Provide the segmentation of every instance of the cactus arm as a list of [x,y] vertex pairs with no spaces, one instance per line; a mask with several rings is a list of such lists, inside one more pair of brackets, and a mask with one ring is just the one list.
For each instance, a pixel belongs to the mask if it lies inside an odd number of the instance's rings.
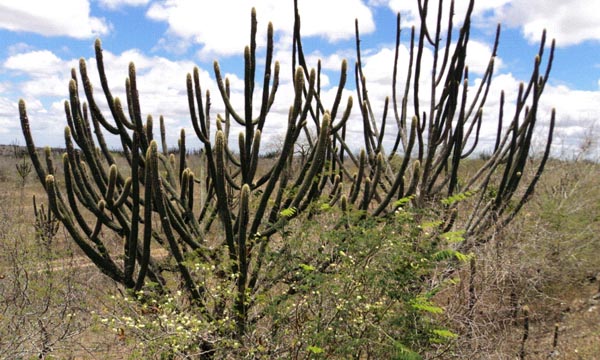
[[366,177],[364,186],[363,195],[362,199],[359,205],[359,210],[365,211],[365,213],[363,213],[362,217],[366,216],[366,210],[368,209],[369,204],[369,200],[371,197],[371,181],[370,177]]
[[68,216],[64,214],[60,210],[59,202],[56,190],[55,180],[53,176],[49,175],[46,180],[46,187],[49,201],[49,205],[57,218],[61,221],[73,239],[87,256],[101,271],[112,279],[119,283],[123,283],[124,276],[122,272],[110,258],[106,258],[92,248],[81,235]]
[[372,182],[371,181],[372,186],[370,190],[370,195],[367,200],[368,204],[372,203],[373,197],[377,198],[378,197],[377,192],[377,186],[378,186],[381,179],[381,175],[383,171],[384,161],[384,157],[382,153],[378,153],[376,160],[376,165],[373,177]]
[[318,175],[322,168],[329,138],[330,122],[330,118],[328,113],[326,113],[322,120],[319,139],[314,150],[314,155],[309,169],[304,177],[304,180],[298,189],[294,199],[291,204],[291,207],[297,208]]
[[[149,260],[150,262],[152,231],[152,208],[153,190],[152,169],[151,162],[147,160],[146,164],[148,164],[144,170],[145,183],[144,194],[144,223],[143,238],[142,255],[139,264],[138,276],[134,288],[138,292],[142,287],[148,270]],[[146,155],[147,159],[151,159],[151,150],[149,149]]]
[[83,58],[79,60],[79,69],[81,76],[84,90],[90,109],[92,117],[97,119],[102,126],[113,135],[119,135],[119,129],[111,124],[105,119],[95,101],[93,94],[93,88],[87,72],[87,67],[84,59]]
[[201,307],[202,301],[199,289],[195,283],[184,261],[181,251],[174,236],[165,205],[165,194],[161,186],[162,181],[159,174],[158,165],[158,158],[156,141],[152,141],[148,147],[149,151],[146,160],[146,164],[151,167],[153,184],[152,187],[157,190],[154,194],[153,204],[156,205],[156,211],[159,213],[164,233],[169,245],[171,253],[177,263],[177,267],[192,301]]
[[237,318],[236,320],[239,334],[243,334],[245,330],[246,314],[248,301],[246,292],[248,276],[248,265],[246,239],[247,235],[247,227],[249,220],[249,205],[250,187],[245,183],[240,190],[240,201],[237,225],[237,242],[238,256],[237,256],[239,272],[239,276],[237,280],[237,293],[235,306]]
[[274,65],[273,80],[271,90],[268,101],[267,112],[270,110],[274,102],[275,98],[279,85],[279,80],[280,64],[277,60]]
[[[204,130],[200,128],[199,123],[198,117],[196,114],[196,110],[194,100],[194,84],[192,79],[192,75],[188,73],[186,78],[186,82],[188,102],[188,106],[190,114],[191,122],[197,137],[204,143],[208,143],[209,141],[206,135]],[[204,120],[202,104],[202,99],[200,86],[198,81],[197,89],[197,93],[198,108],[199,106],[198,112],[200,116],[200,123],[204,124]],[[194,78],[198,77],[198,69],[194,67]],[[167,144],[163,143],[163,152],[166,156],[166,145]],[[163,132],[164,124],[161,128],[161,133]]]
[[540,161],[538,168],[532,180],[514,209],[512,210],[510,215],[504,220],[501,226],[506,226],[509,222],[513,220],[516,215],[526,202],[530,199],[532,195],[536,185],[540,178],[544,170],[546,163],[549,158],[550,154],[553,137],[553,134],[556,120],[555,119],[555,109],[552,109],[551,117],[550,121],[545,150]]
[[284,179],[280,179],[282,172],[293,148],[293,139],[295,131],[295,123],[292,115],[293,111],[291,108],[288,118],[288,124],[282,150],[270,176],[266,186],[263,190],[259,204],[254,216],[253,222],[251,227],[250,234],[256,234],[260,226],[269,201],[275,188],[277,181],[281,183]]
[[252,182],[249,178],[250,155],[251,155],[249,150],[246,146],[246,138],[243,132],[238,133],[238,141],[239,151],[240,165],[242,177],[242,182],[247,184]]
[[384,108],[382,116],[382,121],[381,121],[379,137],[377,139],[377,144],[375,148],[375,153],[381,153],[383,150],[383,139],[384,137],[386,124],[389,105],[389,97],[386,97],[384,103]]
[[394,197],[398,194],[398,197],[404,197],[403,191],[398,191],[403,188],[404,180],[405,173],[411,159],[411,155],[415,142],[417,130],[417,118],[413,117],[411,124],[411,128],[407,145],[407,151],[404,155],[403,161],[400,168],[397,173],[395,180],[388,192],[386,196],[379,205],[373,213],[376,216],[382,213],[389,204]]
[[165,122],[163,115],[160,115],[159,120],[160,135],[162,151],[163,155],[167,156],[168,154],[168,148],[166,139],[166,135]]
[[187,168],[186,156],[187,149],[186,151],[185,136],[185,130],[181,129],[180,133],[179,146],[179,175],[178,177],[181,184],[184,169]]
[[[130,229],[128,237],[125,237],[124,252],[124,273],[126,284],[130,288],[135,286],[133,276],[136,260],[136,254],[138,246],[138,232],[140,220],[140,164],[139,141],[138,134],[134,132],[133,137],[132,162],[131,167],[132,189],[131,195],[132,199],[132,203]],[[112,170],[116,173],[116,167],[111,167]]]
[[352,184],[350,195],[348,199],[350,204],[354,204],[359,194],[361,185],[362,179],[364,175],[366,164],[366,153],[364,149],[361,149],[359,158],[359,162],[358,171],[355,179]]
[[[92,113],[92,120],[94,128],[94,132],[99,145],[101,150],[104,157],[107,161],[109,165],[116,164],[116,162],[106,143],[100,124],[97,117]],[[118,173],[119,177],[119,183],[122,184],[124,180]]]
[[[390,153],[390,157],[396,152],[400,142],[400,140],[405,148],[407,140],[406,129],[406,118],[403,122],[398,111],[397,86],[398,64],[401,37],[401,17],[399,12],[397,15],[396,26],[395,47],[393,68],[392,73],[392,107],[398,130],[395,143]],[[407,84],[411,79],[407,76]],[[409,65],[411,64],[409,60]]]
[[[120,98],[116,97],[114,100],[115,114],[115,118],[118,128],[119,126],[120,137],[126,142],[128,147],[131,147],[131,139],[128,134],[127,130],[134,130],[135,126],[128,120],[124,110],[123,105]],[[126,97],[129,98],[129,95]],[[126,100],[129,102],[130,100]]]
[[129,177],[125,180],[123,187],[121,191],[121,193],[113,203],[114,208],[120,208],[125,202],[128,198],[129,197],[132,186],[132,179],[133,178]]
[[223,100],[227,110],[238,124],[245,126],[245,122],[240,115],[236,112],[231,103],[226,91],[218,62],[216,60],[213,65],[216,81]]
[[216,135],[215,143],[216,167],[216,172],[215,187],[217,199],[217,206],[220,218],[225,231],[226,239],[225,240],[229,250],[230,259],[235,260],[237,252],[235,248],[231,216],[228,206],[228,197],[225,188],[225,162],[224,164],[225,141],[223,132],[219,130]]
[[341,64],[340,77],[338,84],[336,95],[330,112],[331,114],[332,123],[336,118],[338,109],[346,82],[347,78],[347,68],[348,64],[346,59],[344,59]]
[[143,128],[144,128],[145,132],[144,133],[148,142],[152,141],[154,137],[153,134],[153,119],[152,115],[148,114],[146,119],[146,123]]
[[128,104],[132,112],[133,123],[140,138],[139,140],[142,151],[146,151],[149,145],[149,139],[144,135],[142,118],[138,92],[137,85],[137,78],[135,66],[132,61],[129,65],[129,80],[130,88],[128,94],[130,95],[130,99],[128,99]]
[[259,159],[259,155],[261,140],[261,130],[257,129],[254,134],[254,138],[252,142],[252,147],[250,155],[251,155],[250,160],[248,171],[248,175],[247,177],[249,181],[247,184],[253,184],[255,175],[257,170]]
[[346,107],[340,120],[336,125],[332,127],[332,131],[333,133],[337,133],[342,127],[344,127],[351,114],[351,110],[353,106],[353,100],[352,96],[349,96],[348,99]]
[[450,180],[448,187],[447,196],[449,197],[453,195],[457,187],[458,181],[458,173],[461,157],[462,159],[463,141],[463,136],[465,117],[465,110],[467,98],[468,79],[464,78],[463,85],[462,100],[455,131],[452,137],[453,151],[451,162]]
[[257,122],[257,130],[262,131],[266,119],[267,113],[270,107],[270,102],[269,85],[271,81],[271,66],[273,58],[273,25],[269,21],[267,31],[267,41],[264,72],[263,83],[263,88],[261,104],[259,115]]
[[[104,244],[100,241],[98,237],[102,228],[103,221],[101,217],[97,217],[95,225],[91,235],[89,237],[91,241],[95,244],[100,254],[105,258],[109,256]],[[104,200],[100,200],[97,205],[100,212],[104,211],[106,204]]]
[[[472,131],[474,125],[476,125],[475,138],[469,150],[464,151],[461,155],[461,159],[464,159],[470,156],[479,145],[479,138],[481,127],[483,115],[483,109],[480,109],[475,117],[469,130],[468,131]],[[463,143],[466,144],[466,140],[468,139],[468,135],[466,135]]]

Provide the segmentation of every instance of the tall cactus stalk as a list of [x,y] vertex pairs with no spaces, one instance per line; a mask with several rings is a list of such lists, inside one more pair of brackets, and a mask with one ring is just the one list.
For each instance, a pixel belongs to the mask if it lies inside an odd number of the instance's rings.
[[[307,212],[311,204],[321,201],[342,206],[345,227],[350,220],[345,215],[352,208],[362,211],[363,216],[385,216],[393,212],[396,200],[410,196],[415,206],[423,206],[460,192],[477,192],[477,206],[462,217],[470,247],[485,240],[485,233],[491,226],[507,224],[530,197],[549,154],[554,122],[552,114],[546,148],[533,180],[525,183],[523,176],[537,119],[538,103],[548,77],[554,45],[543,70],[544,36],[536,59],[530,82],[521,86],[514,113],[505,128],[503,100],[498,118],[497,141],[492,155],[470,179],[459,179],[461,162],[476,148],[493,72],[499,29],[490,63],[474,96],[466,97],[470,76],[465,62],[473,0],[471,0],[455,45],[451,42],[452,19],[445,42],[440,35],[441,21],[431,30],[425,23],[429,5],[423,6],[421,28],[411,32],[409,65],[405,84],[397,84],[401,21],[398,16],[392,95],[386,102],[379,121],[372,106],[362,68],[359,30],[356,25],[357,61],[355,65],[356,99],[349,97],[343,107],[342,90],[346,85],[348,62],[341,63],[339,87],[332,105],[320,98],[320,70],[309,69],[302,49],[300,16],[295,3],[293,75],[294,97],[290,106],[282,149],[276,160],[266,162],[260,156],[261,140],[279,85],[280,64],[273,59],[273,26],[269,23],[261,93],[256,92],[256,12],[252,11],[250,44],[244,51],[244,104],[240,111],[230,99],[229,81],[223,78],[219,62],[214,62],[214,73],[226,114],[211,115],[209,92],[203,93],[196,67],[186,80],[190,118],[195,135],[202,144],[202,168],[191,169],[186,159],[186,134],[182,129],[179,140],[179,160],[169,158],[163,117],[160,121],[161,152],[154,138],[152,116],[142,121],[142,99],[138,95],[135,65],[130,63],[125,102],[112,95],[105,71],[100,40],[95,43],[97,68],[110,115],[104,114],[97,105],[84,59],[79,62],[79,80],[73,68],[65,110],[68,125],[65,130],[64,181],[54,177],[51,154],[47,151],[44,167],[35,147],[24,100],[19,103],[20,118],[31,161],[49,199],[50,208],[80,248],[102,272],[127,289],[142,290],[150,281],[159,293],[172,291],[164,275],[165,268],[175,269],[190,300],[209,320],[227,316],[221,305],[229,303],[236,322],[236,335],[241,339],[252,320],[250,310],[259,295],[275,288],[276,279],[282,279],[285,274],[270,274],[264,271],[266,253],[278,228]],[[204,280],[194,274],[186,260],[193,256],[203,263],[215,265],[223,261],[222,250],[228,259],[226,271],[214,274],[222,281],[234,281],[235,297],[214,304],[207,300]],[[346,135],[347,122],[362,120],[364,139],[358,158]],[[129,171],[120,169],[106,144],[105,135],[119,138]],[[309,135],[310,150],[300,159],[294,157],[294,147],[302,133]],[[237,149],[230,147],[229,134],[231,121],[241,127]],[[422,69],[424,49],[433,51],[434,69]],[[451,227],[458,212],[454,204],[442,209]],[[107,246],[110,235],[122,239],[122,248]],[[385,135],[395,134],[393,149],[382,146]],[[424,76],[431,76],[431,89],[420,89]],[[424,109],[419,100],[428,94],[431,105]],[[484,196],[492,185],[498,189],[494,198]],[[352,119],[352,107],[359,107],[358,119]],[[403,158],[399,167],[392,164],[393,157]],[[216,234],[217,243],[207,235]]]

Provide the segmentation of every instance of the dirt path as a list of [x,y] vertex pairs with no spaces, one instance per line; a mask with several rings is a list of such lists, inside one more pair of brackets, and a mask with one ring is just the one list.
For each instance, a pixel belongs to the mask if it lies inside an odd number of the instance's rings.
[[[94,267],[94,263],[87,257],[82,255],[69,257],[51,260],[49,263],[40,265],[33,270],[33,274],[40,274],[46,272],[57,272],[75,269],[82,269]],[[152,250],[152,252],[154,259],[159,260],[166,258],[169,254],[165,249],[160,248],[156,248]],[[121,261],[115,261],[117,264]]]

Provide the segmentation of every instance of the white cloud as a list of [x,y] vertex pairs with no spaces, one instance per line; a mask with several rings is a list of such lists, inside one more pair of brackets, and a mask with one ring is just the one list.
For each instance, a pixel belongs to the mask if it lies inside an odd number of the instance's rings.
[[[148,17],[154,20],[168,22],[170,35],[174,35],[203,45],[201,56],[228,55],[239,54],[249,42],[248,31],[250,24],[250,14],[252,6],[256,7],[259,35],[257,39],[258,46],[264,46],[267,24],[270,20],[274,26],[274,30],[289,35],[293,30],[293,9],[290,2],[283,4],[278,0],[263,0],[252,2],[237,0],[224,0],[211,2],[209,7],[205,2],[189,0],[170,0],[152,4],[147,13]],[[331,42],[352,37],[354,33],[354,20],[358,17],[363,34],[372,32],[375,26],[370,9],[360,0],[332,0],[328,1],[304,0],[299,3],[302,20],[302,33],[304,37],[315,36],[323,37]]]
[[[557,38],[557,46],[564,46],[575,45],[587,40],[600,40],[600,2],[585,0],[488,0],[484,1],[476,1],[474,7],[472,21],[477,28],[492,28],[498,23],[512,27],[519,27],[528,41],[533,42],[538,42],[543,30],[547,29],[549,38]],[[393,0],[371,0],[369,4],[376,5],[386,4],[393,12],[401,12],[403,17],[402,27],[419,26],[419,20],[417,1]],[[460,24],[466,12],[469,1],[455,1],[455,24]],[[428,18],[428,27],[433,31],[437,15],[437,1],[430,2]],[[446,27],[449,1],[445,1],[442,24],[445,31]]]
[[[469,67],[469,72],[476,74],[483,74],[486,70],[489,64],[490,59],[492,54],[492,49],[490,45],[485,43],[480,42],[475,40],[470,40],[468,44],[467,57],[466,61]],[[498,56],[494,60],[494,71],[496,72],[502,68],[503,64],[502,60]]]
[[[155,119],[158,126],[158,115],[164,115],[170,127],[170,144],[174,145],[181,127],[190,127],[188,133],[192,134],[187,101],[185,79],[186,73],[193,71],[194,64],[189,61],[174,61],[161,57],[150,57],[133,48],[120,54],[114,54],[107,50],[103,52],[106,72],[113,96],[119,96],[125,105],[126,100],[124,83],[127,76],[129,62],[134,61],[136,65],[138,91],[140,95],[143,118],[150,113]],[[13,55],[4,62],[3,67],[16,75],[27,77],[14,86],[19,90],[18,95],[26,100],[31,122],[39,146],[49,144],[55,146],[62,146],[62,131],[65,125],[63,102],[68,96],[68,83],[70,79],[70,68],[78,66],[78,59],[63,59],[48,50],[42,50]],[[110,117],[103,95],[96,69],[96,63],[94,57],[87,60],[88,73],[94,87],[95,100],[105,112],[105,116]],[[17,98],[11,100],[3,99],[0,103],[0,119],[11,119],[18,126],[16,106],[4,104],[17,103]],[[208,72],[201,69],[200,76],[203,89],[209,89],[216,95],[216,87]],[[216,111],[222,112],[219,102],[215,101],[214,107]],[[109,143],[118,147],[118,139],[112,139]],[[11,140],[0,137],[0,143]],[[80,96],[85,97],[82,89]]]
[[46,36],[66,36],[81,39],[107,34],[110,28],[109,24],[103,19],[90,16],[90,5],[88,0],[64,0],[46,1],[24,0],[5,0],[0,3],[0,28],[12,31],[34,32]]
[[[16,54],[9,57],[4,63],[4,67],[10,70],[16,71],[28,74],[33,77],[37,77],[44,76],[55,73],[64,69],[60,69],[64,65],[62,60],[49,50],[43,50],[39,51],[31,51],[29,52]],[[64,70],[68,71],[68,67]]]
[[600,2],[585,0],[513,0],[498,10],[497,15],[500,21],[510,26],[520,27],[528,40],[534,42],[539,40],[543,29],[547,29],[550,38],[556,38],[558,46],[564,46],[575,45],[587,40],[600,40]]
[[[387,4],[390,9],[395,12],[400,12],[402,15],[402,27],[418,26],[420,23],[420,17],[418,9],[417,1],[395,0],[388,0]],[[486,26],[490,25],[489,21],[483,21],[490,16],[490,12],[499,8],[512,0],[487,0],[485,1],[476,1],[473,10],[473,21],[482,24],[487,23]],[[469,1],[465,0],[455,1],[454,16],[453,21],[455,25],[461,24],[468,9]],[[434,31],[438,13],[438,1],[430,1],[429,4],[427,20],[428,27],[432,33]],[[442,13],[442,31],[447,30],[448,16],[450,8],[450,1],[444,1]],[[386,1],[380,0],[376,0],[379,5]],[[496,25],[492,22],[493,26]]]
[[578,148],[588,132],[595,130],[598,120],[598,110],[600,107],[600,91],[585,91],[573,89],[563,85],[546,87],[541,101],[547,118],[551,107],[555,107],[557,112],[557,134],[558,138],[557,142],[572,150]]
[[112,10],[118,9],[127,6],[141,6],[146,5],[151,1],[149,0],[99,0],[99,2],[102,6]]

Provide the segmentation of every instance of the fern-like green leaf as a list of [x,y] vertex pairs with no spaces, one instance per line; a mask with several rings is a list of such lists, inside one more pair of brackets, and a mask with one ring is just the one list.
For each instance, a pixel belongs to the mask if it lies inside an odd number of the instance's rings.
[[280,211],[280,216],[286,218],[290,218],[296,214],[297,213],[297,209],[294,207],[289,207],[291,208],[284,209]]
[[446,343],[451,340],[455,339],[459,336],[451,331],[444,329],[434,329],[432,332],[433,336],[431,336],[429,340],[433,343],[442,344]]
[[466,192],[459,193],[442,200],[441,201],[443,205],[449,206],[454,204],[465,200],[472,196],[477,192],[475,191],[464,191]]
[[320,354],[324,353],[324,349],[321,348],[317,346],[309,346],[307,349],[310,353],[315,354]]
[[444,312],[444,309],[436,305],[429,301],[424,297],[418,297],[412,301],[411,306],[413,309],[433,314],[440,314]]
[[437,221],[432,221],[426,222],[421,224],[420,227],[425,230],[428,229],[433,229],[438,227],[442,225],[443,223],[444,222],[439,220]]
[[302,264],[299,265],[301,269],[307,272],[310,272],[315,270],[315,267],[307,264],[302,263]]
[[464,236],[465,231],[464,230],[460,230],[458,231],[453,231],[447,232],[441,235],[445,240],[451,243],[457,243],[461,242],[465,240],[463,234]]
[[431,332],[441,338],[448,339],[453,339],[458,337],[458,334],[446,329],[435,329]]
[[461,262],[466,262],[470,260],[473,256],[472,254],[464,254],[458,251],[451,249],[444,249],[446,250],[441,250],[433,254],[432,259],[435,261],[442,261],[454,258]]
[[400,207],[406,204],[411,201],[414,197],[414,195],[409,195],[411,196],[400,198],[402,199],[397,200],[393,203],[393,207],[395,208]]
[[422,360],[422,357],[417,353],[412,350],[403,344],[399,342],[395,342],[394,345],[396,352],[396,353],[393,359],[398,360]]

